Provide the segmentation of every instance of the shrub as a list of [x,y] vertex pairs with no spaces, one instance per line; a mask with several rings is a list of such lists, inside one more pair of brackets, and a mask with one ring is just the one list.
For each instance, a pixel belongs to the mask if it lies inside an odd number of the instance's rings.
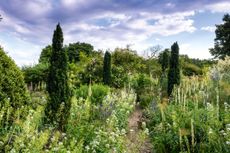
[[0,50],[0,76],[1,74],[0,81],[0,108],[4,106],[4,99],[7,100],[5,99],[9,100],[11,106],[15,109],[28,104],[30,100],[29,101],[29,97],[24,81],[23,73],[20,70],[16,65],[12,59],[6,55],[6,54],[1,47]]
[[200,75],[204,74],[203,73],[202,69],[197,66],[193,64],[185,63],[183,66],[183,74],[186,76]]
[[134,88],[137,95],[137,102],[139,102],[141,107],[143,107],[143,108],[147,106],[148,106],[148,105],[151,101],[153,97],[152,90],[153,83],[151,79],[151,78],[144,74],[139,74],[135,76],[134,75],[134,79],[133,77],[131,81],[132,87],[133,88]]
[[88,86],[87,85],[84,85],[80,86],[78,89],[77,88],[75,93],[77,98],[81,98],[86,99],[88,95]]
[[[109,89],[109,87],[104,85],[99,84],[95,84],[91,86],[91,93],[90,97],[89,97],[92,103],[94,104],[98,104],[102,103],[102,102],[104,98],[108,93]],[[76,89],[76,97],[80,98],[80,97],[84,99],[88,99],[87,98],[89,95],[89,86],[84,85],[83,84],[80,88]]]

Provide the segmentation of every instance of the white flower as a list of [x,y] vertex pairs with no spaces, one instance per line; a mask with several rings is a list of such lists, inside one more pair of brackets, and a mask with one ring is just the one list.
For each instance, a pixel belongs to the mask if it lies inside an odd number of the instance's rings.
[[149,131],[147,127],[144,131],[145,134],[148,135],[149,135]]
[[210,128],[208,133],[211,134],[213,133],[212,129]]
[[226,124],[226,128],[230,128],[230,124]]
[[90,148],[88,145],[84,147],[86,148],[85,149],[88,151]]
[[111,146],[108,144],[105,145],[107,149],[108,148]]
[[121,135],[124,135],[126,132],[126,130],[124,129],[121,130]]
[[224,133],[226,131],[222,130],[221,129],[220,133]]
[[146,123],[144,122],[142,122],[142,128],[145,129],[146,127]]
[[229,145],[230,145],[230,141],[226,141],[226,144]]
[[53,149],[54,151],[58,151],[58,147],[54,147]]

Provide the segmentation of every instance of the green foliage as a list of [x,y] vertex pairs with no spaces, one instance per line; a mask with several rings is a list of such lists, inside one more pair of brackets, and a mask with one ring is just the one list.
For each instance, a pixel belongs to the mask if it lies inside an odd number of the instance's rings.
[[120,88],[124,87],[128,80],[128,75],[126,71],[125,71],[123,67],[119,66],[113,66],[111,72],[112,70],[111,74],[112,72],[111,81],[112,79],[111,83],[111,87],[112,86],[116,88]]
[[[209,74],[211,78],[213,81],[213,85],[217,85],[220,90],[221,88],[219,95],[220,93],[221,99],[223,102],[227,102],[230,97],[230,65],[230,57],[227,56],[224,60],[219,60],[217,64],[213,66]],[[226,96],[223,96],[224,95]]]
[[135,72],[142,71],[143,67],[144,67],[143,63],[144,59],[142,57],[138,56],[136,52],[127,48],[126,49],[116,48],[112,54],[112,61],[113,65],[119,67],[123,67],[127,74],[127,72],[133,73]]
[[170,65],[170,66],[168,74],[168,96],[170,96],[173,90],[174,85],[179,85],[180,83],[180,74],[179,57],[179,47],[177,43],[178,42],[174,43],[171,47]]
[[77,98],[79,99],[80,98],[87,99],[87,98],[89,94],[88,93],[89,89],[87,85],[84,85],[80,86],[80,87],[76,89],[75,93]]
[[134,79],[133,77],[131,81],[132,82],[131,86],[133,87],[131,88],[134,88],[137,95],[137,102],[139,102],[141,107],[144,108],[148,106],[149,104],[153,99],[153,95],[152,91],[154,84],[150,77],[146,76],[148,75],[143,74],[139,74],[135,76],[134,75]]
[[215,34],[216,32],[216,37],[214,41],[215,41],[214,48],[212,48],[210,49],[210,53],[216,58],[224,59],[225,56],[230,56],[230,41],[229,37],[230,33],[230,16],[229,14],[225,14],[223,18],[223,23],[218,25],[216,25],[216,29]]
[[1,47],[0,50],[0,76],[1,74],[0,81],[0,108],[2,108],[5,104],[6,101],[9,101],[10,104],[14,110],[15,110],[21,107],[29,104],[30,102],[29,96],[25,85],[23,74],[20,70],[16,65],[12,59],[6,55],[6,54]]
[[162,72],[166,72],[165,71],[168,67],[169,65],[170,53],[169,49],[165,49],[159,56],[158,59],[159,57],[159,63],[160,63],[162,68]]
[[109,89],[108,87],[103,85],[96,84],[92,86],[92,89],[91,102],[95,104],[99,104],[102,103],[103,100],[108,93]]
[[111,55],[107,50],[104,57],[103,72],[103,81],[105,85],[110,85],[111,83]]
[[149,73],[152,69],[152,62],[155,60],[146,60],[142,57],[138,56],[136,52],[131,50],[128,48],[123,49],[119,48],[116,48],[114,52],[112,54],[112,65],[111,74],[112,72],[111,80],[112,78],[111,84],[113,87],[120,88],[125,87],[123,86],[128,85],[128,77],[133,74],[140,72],[141,73]]
[[188,63],[184,63],[182,66],[182,73],[186,76],[201,75],[203,75],[203,73],[202,69],[197,66],[193,64]]
[[69,72],[70,80],[72,88],[77,88],[82,84],[89,84],[91,80],[91,83],[102,83],[103,77],[103,59],[101,53],[97,53],[93,52],[92,55],[88,56],[85,53],[81,52],[79,57],[80,57],[81,60],[79,62],[75,63],[70,63],[69,68],[70,66]]
[[39,58],[39,63],[45,63],[49,64],[50,63],[50,59],[52,52],[52,47],[53,46],[49,45],[47,46],[44,48],[43,48]]
[[87,55],[88,57],[91,53],[92,55],[93,49],[94,49],[92,45],[87,43],[82,43],[78,42],[76,43],[70,43],[68,47],[67,45],[66,48],[68,53],[68,57],[70,62],[78,62],[80,59],[79,54],[80,56],[80,52],[81,52]]
[[25,81],[32,91],[33,90],[43,89],[44,84],[47,80],[48,74],[48,70],[49,66],[48,63],[40,63],[34,66],[26,66],[22,67],[22,71],[24,72]]
[[[172,94],[171,104],[168,104],[168,99],[164,99],[163,101],[158,100],[157,105],[153,110],[153,107],[149,107],[148,116],[150,119],[148,126],[150,129],[151,138],[157,152],[167,153],[174,152],[206,152],[210,153],[213,152],[217,153],[220,152],[227,153],[230,148],[229,144],[230,140],[230,131],[228,127],[230,127],[229,108],[229,100],[225,99],[226,95],[220,93],[218,86],[213,86],[213,82],[209,78],[205,78],[192,77],[188,78],[184,78],[181,84],[175,88]],[[220,107],[222,103],[224,107]]]
[[[109,89],[108,86],[97,84],[95,84],[90,87],[91,92],[90,99],[90,101],[94,104],[101,104],[103,100],[108,93]],[[80,88],[76,89],[76,97],[80,98],[80,97],[84,99],[88,99],[87,98],[89,95],[89,87],[85,85],[81,86]]]
[[[53,122],[57,122],[59,127],[63,130],[64,127],[69,114],[70,104],[69,100],[70,98],[70,88],[69,90],[67,71],[68,67],[67,63],[68,61],[66,51],[62,49],[63,45],[63,35],[62,30],[60,26],[60,24],[58,24],[55,31],[54,30],[52,48],[52,52],[50,60],[50,65],[48,77],[47,82],[47,90],[49,94],[49,101],[47,105],[47,108],[45,112],[47,117],[47,121],[53,123]],[[61,103],[63,106],[63,112],[61,116],[57,116],[57,112],[61,107]]]

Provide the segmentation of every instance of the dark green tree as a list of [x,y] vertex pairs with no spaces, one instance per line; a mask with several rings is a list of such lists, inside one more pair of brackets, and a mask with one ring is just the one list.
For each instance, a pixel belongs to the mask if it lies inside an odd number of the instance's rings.
[[52,51],[50,60],[50,64],[47,82],[47,90],[49,94],[49,101],[45,112],[46,114],[46,121],[53,123],[55,122],[57,123],[60,130],[64,130],[64,127],[66,123],[69,113],[70,105],[70,101],[69,99],[70,95],[68,83],[67,71],[68,65],[68,61],[67,54],[65,50],[63,50],[63,35],[62,30],[60,26],[60,24],[58,24],[55,31],[54,31],[52,43]]
[[50,63],[51,54],[52,50],[52,46],[50,45],[46,46],[45,48],[43,48],[39,58],[39,63]]
[[68,48],[67,46],[68,54],[69,62],[73,63],[76,62],[80,61],[80,55],[78,54],[80,54],[77,46],[79,46],[75,43],[71,44],[69,44]]
[[225,14],[223,18],[223,23],[218,25],[216,25],[216,32],[215,30],[216,38],[214,40],[214,48],[212,48],[210,49],[210,53],[215,57],[213,58],[217,58],[224,59],[225,57],[226,56],[230,56],[230,16],[229,14]]
[[80,59],[80,52],[81,52],[87,55],[88,56],[92,54],[93,52],[94,47],[91,44],[78,42],[76,43],[71,43],[67,46],[66,47],[68,51],[68,54],[69,62],[78,62]]
[[165,49],[160,55],[159,53],[159,63],[160,63],[162,68],[162,72],[165,72],[166,68],[167,69],[169,65],[170,54],[169,56],[170,52],[169,49]]
[[168,75],[168,96],[170,96],[173,90],[174,85],[179,85],[180,83],[180,74],[179,57],[179,47],[176,41],[171,47],[171,51],[170,64]]
[[111,55],[107,50],[104,57],[103,73],[103,81],[105,85],[110,85],[111,81]]

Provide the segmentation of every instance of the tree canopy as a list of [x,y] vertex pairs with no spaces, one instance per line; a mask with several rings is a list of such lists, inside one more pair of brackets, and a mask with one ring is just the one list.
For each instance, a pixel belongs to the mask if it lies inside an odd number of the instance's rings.
[[230,56],[230,16],[229,14],[225,14],[223,18],[223,23],[218,25],[216,25],[216,32],[215,30],[216,38],[214,40],[214,48],[212,48],[210,49],[210,53],[215,57],[213,58],[218,58],[223,59],[227,56]]
[[43,48],[39,58],[39,63],[50,63],[50,59],[52,50],[52,47],[53,46],[49,45],[47,46],[44,48]]

